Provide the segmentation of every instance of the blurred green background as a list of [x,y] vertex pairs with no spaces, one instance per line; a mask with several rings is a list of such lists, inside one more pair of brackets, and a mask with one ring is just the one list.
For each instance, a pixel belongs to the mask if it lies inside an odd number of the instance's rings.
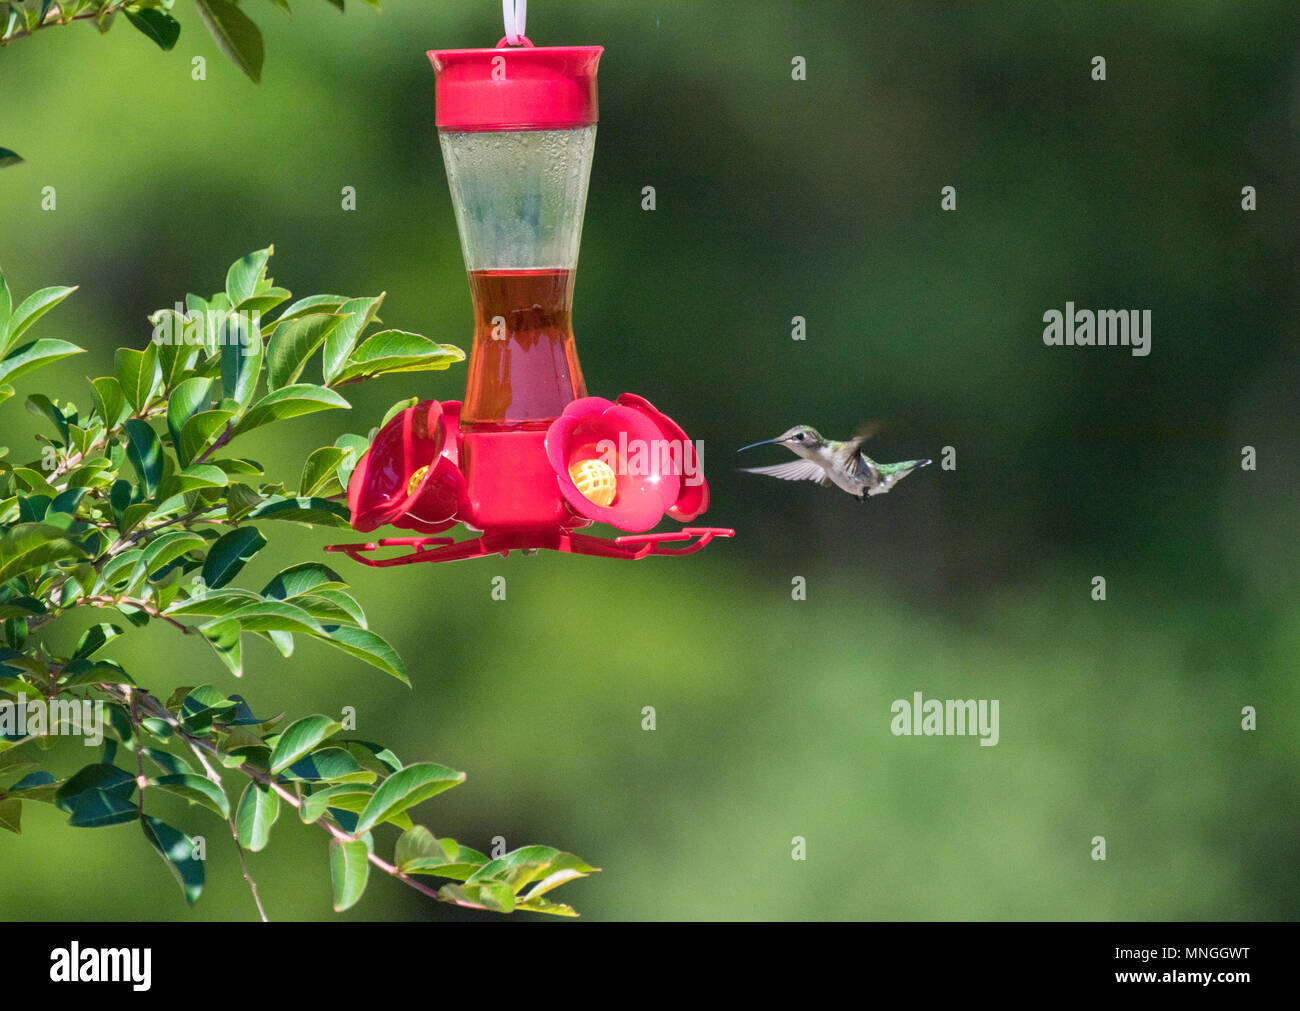
[[[205,680],[246,695],[258,713],[357,710],[362,735],[469,772],[467,784],[419,808],[416,820],[474,846],[550,842],[605,868],[557,894],[591,919],[1296,918],[1300,591],[1296,164],[1300,164],[1300,25],[1289,2],[1145,4],[535,2],[527,32],[536,44],[602,43],[599,130],[575,304],[575,327],[590,392],[644,394],[703,442],[713,504],[701,521],[738,528],[699,556],[626,564],[552,554],[380,571],[340,562],[372,619],[408,659],[415,690],[309,642],[287,661],[255,642],[237,684],[204,646],[159,630],[132,634],[114,655],[156,692]],[[0,261],[17,296],[49,283],[83,287],[38,330],[93,349],[27,387],[88,401],[84,377],[107,373],[116,345],[143,346],[151,310],[219,289],[232,259],[274,242],[273,277],[296,293],[387,294],[384,323],[468,347],[471,308],[436,138],[428,48],[493,45],[502,32],[497,2],[387,2],[382,12],[299,0],[292,15],[245,0],[267,38],[264,83],[255,87],[215,50],[187,0],[180,0],[181,42],[165,54],[123,22],[104,38],[85,25],[43,31],[0,52],[0,142],[27,160],[0,173]],[[28,804],[22,837],[0,837],[0,916],[11,919],[229,919],[255,916],[224,826],[196,809],[176,817],[209,840],[208,889],[192,911],[135,829],[70,830],[56,809]],[[864,508],[844,494],[734,473],[734,449],[803,422],[842,438],[868,417],[890,423],[867,449],[884,461],[956,451],[956,470],[927,469]],[[359,390],[351,418],[335,411],[292,422],[246,450],[287,479],[313,447],[370,427],[402,396],[460,398],[465,368],[385,380]],[[272,918],[333,918],[324,837],[286,814],[251,865]],[[1151,308],[1154,351],[1044,347],[1042,314],[1069,299],[1084,308]],[[1000,699],[1001,739],[892,737],[889,704],[912,696]],[[347,919],[473,919],[379,876]],[[278,530],[244,582],[317,554],[338,532]],[[0,408],[1,440],[20,456],[38,425],[16,398]],[[1258,707],[1259,730],[1240,730],[1242,706]],[[942,186],[957,187],[957,212],[940,211]],[[1240,469],[1242,446],[1257,447],[1258,471]],[[1106,836],[1108,860],[1089,859],[1092,836]],[[807,341],[790,340],[792,316],[807,317]],[[71,743],[56,757],[73,769],[85,750]],[[207,81],[190,80],[192,56],[207,58]],[[340,210],[341,187],[357,187],[356,211]],[[1106,56],[1107,81],[1090,79],[1092,56]],[[1259,210],[1241,210],[1244,185],[1257,187]],[[495,575],[507,576],[508,600],[490,600]],[[56,186],[57,211],[39,209],[44,186]],[[1093,576],[1107,578],[1108,600],[1090,599]],[[640,210],[645,185],[657,187],[657,211]],[[807,59],[807,81],[791,80],[792,57]],[[792,837],[806,837],[807,860],[791,860]],[[640,729],[645,705],[657,707],[657,730]],[[807,601],[791,600],[793,577],[806,577]]]

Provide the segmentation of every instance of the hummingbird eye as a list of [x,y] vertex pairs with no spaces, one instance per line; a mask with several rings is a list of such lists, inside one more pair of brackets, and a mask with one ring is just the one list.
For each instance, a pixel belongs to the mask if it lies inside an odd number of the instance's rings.
[[803,433],[799,433],[795,435],[796,440],[802,441],[804,439],[804,435]]

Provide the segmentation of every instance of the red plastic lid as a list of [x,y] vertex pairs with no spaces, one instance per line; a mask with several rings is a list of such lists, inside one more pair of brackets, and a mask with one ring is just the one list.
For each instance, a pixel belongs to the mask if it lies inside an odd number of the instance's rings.
[[535,47],[527,43],[522,47],[428,51],[436,76],[436,122],[439,129],[459,131],[481,131],[574,128],[598,122],[596,74],[603,46]]

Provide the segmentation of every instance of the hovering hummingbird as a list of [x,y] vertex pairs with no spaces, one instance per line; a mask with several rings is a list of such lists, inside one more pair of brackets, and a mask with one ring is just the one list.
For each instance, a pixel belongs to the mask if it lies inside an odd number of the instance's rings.
[[877,463],[858,450],[859,446],[874,434],[876,426],[865,427],[851,439],[843,442],[826,439],[810,426],[797,425],[776,438],[757,442],[741,448],[738,452],[762,445],[776,444],[785,446],[803,459],[782,464],[752,468],[740,468],[744,472],[760,474],[791,481],[810,480],[827,487],[835,485],[865,502],[867,497],[886,493],[911,472],[932,463],[929,458],[892,463]]

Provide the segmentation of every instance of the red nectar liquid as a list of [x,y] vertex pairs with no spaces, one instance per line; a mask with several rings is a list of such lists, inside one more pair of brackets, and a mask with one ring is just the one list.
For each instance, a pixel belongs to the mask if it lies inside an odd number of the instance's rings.
[[524,270],[477,270],[468,272],[475,322],[461,426],[471,429],[544,427],[561,414],[568,403],[586,395],[571,325],[571,311],[574,271],[559,269],[532,269]]

